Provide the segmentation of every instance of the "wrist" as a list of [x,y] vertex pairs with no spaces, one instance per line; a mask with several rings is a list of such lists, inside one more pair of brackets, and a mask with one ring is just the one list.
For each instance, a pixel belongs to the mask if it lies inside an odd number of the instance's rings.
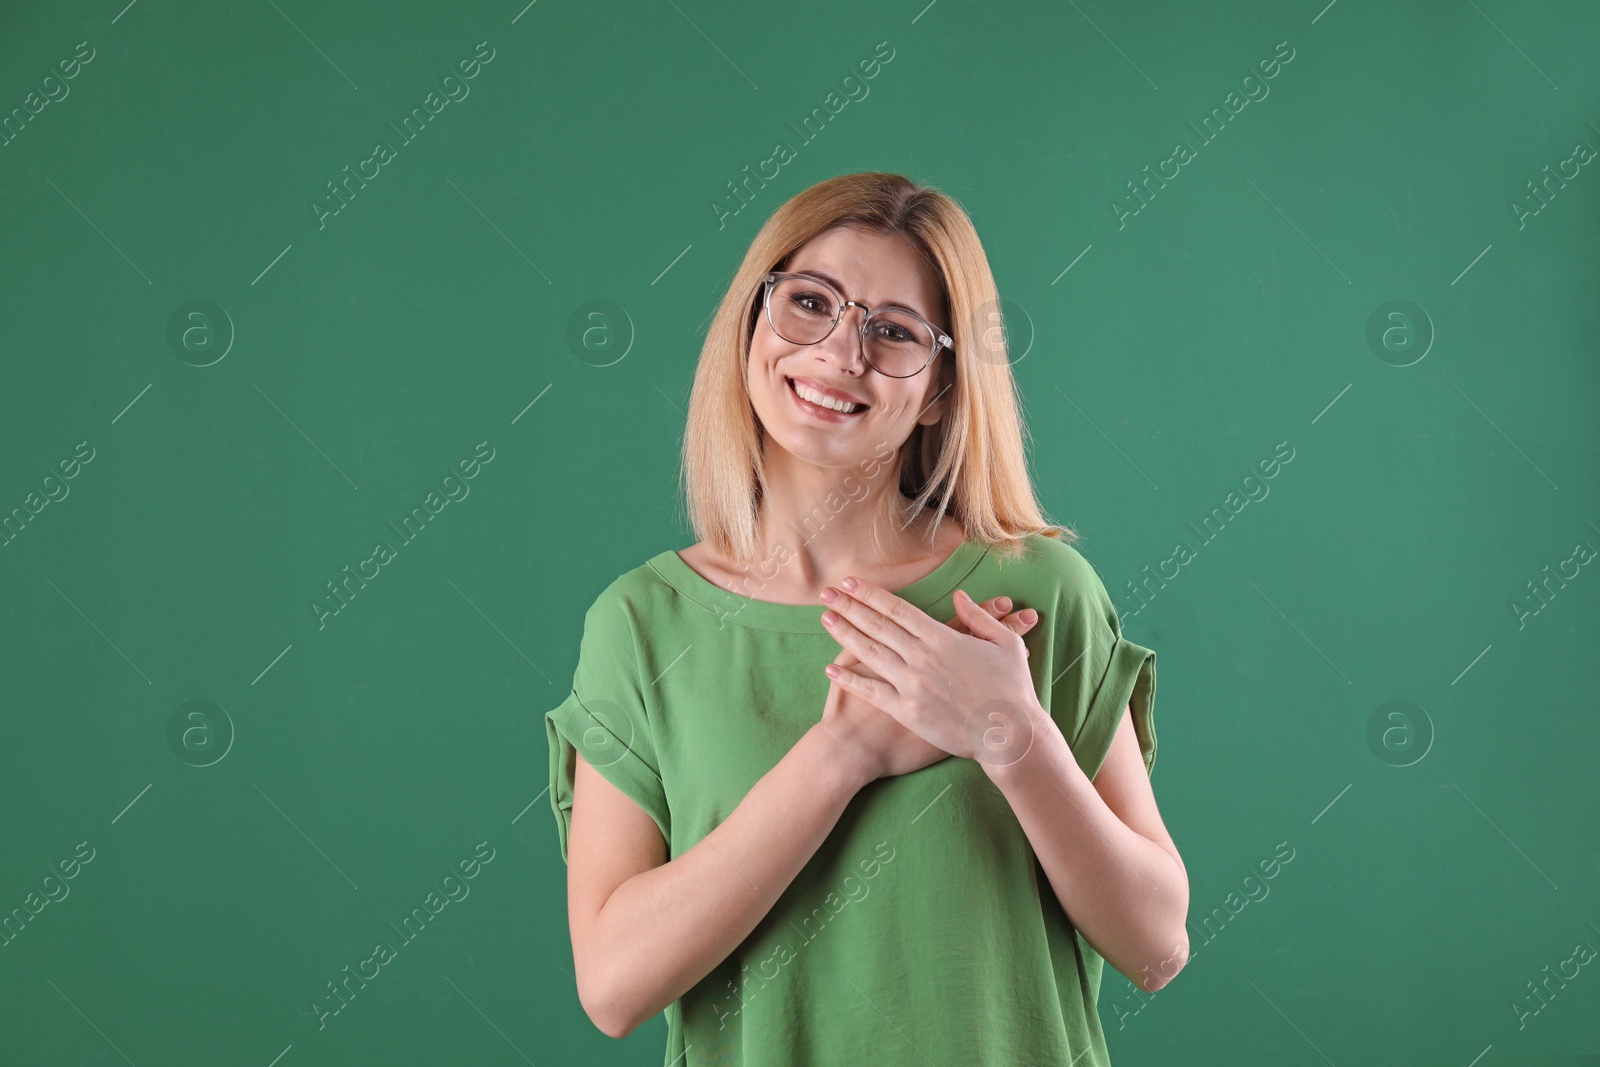
[[974,757],[994,784],[1002,787],[1009,781],[1028,775],[1039,762],[1046,747],[1058,739],[1064,740],[1058,725],[1045,709],[1035,700],[1023,710],[1013,728],[1004,733],[1005,744],[977,752]]
[[816,774],[816,780],[835,790],[847,799],[879,776],[875,768],[871,765],[866,748],[836,720],[823,719],[812,725],[800,741],[808,747],[812,773]]

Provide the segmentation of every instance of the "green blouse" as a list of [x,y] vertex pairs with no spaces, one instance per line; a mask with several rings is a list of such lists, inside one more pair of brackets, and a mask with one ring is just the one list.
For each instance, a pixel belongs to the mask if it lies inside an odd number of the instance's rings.
[[[730,956],[667,1008],[667,1067],[905,1064],[1109,1067],[1097,1006],[1103,961],[1066,916],[1005,797],[973,759],[948,758],[920,770],[871,782],[854,796],[835,827],[771,910]],[[651,815],[676,858],[711,832],[821,715],[829,683],[822,669],[841,649],[819,620],[825,605],[791,605],[745,598],[714,585],[669,549],[613,581],[588,608],[571,695],[546,715],[551,802],[566,860],[576,752]],[[1015,561],[968,540],[928,576],[895,593],[942,622],[955,616],[952,594],[959,586],[980,603],[1003,593],[1043,616],[1025,639],[1035,689],[1088,777],[1096,776],[1129,703],[1147,774],[1154,766],[1155,653],[1124,638],[1111,600],[1094,569],[1071,544],[1037,535]]]

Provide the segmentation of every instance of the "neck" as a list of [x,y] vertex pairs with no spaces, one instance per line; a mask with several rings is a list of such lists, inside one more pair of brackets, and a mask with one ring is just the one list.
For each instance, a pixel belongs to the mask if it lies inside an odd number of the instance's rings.
[[917,508],[899,492],[899,461],[883,463],[874,458],[847,468],[826,468],[800,462],[785,454],[766,465],[768,490],[757,515],[761,559],[783,559],[798,585],[821,588],[857,571],[876,571],[928,555],[939,532],[928,508]]

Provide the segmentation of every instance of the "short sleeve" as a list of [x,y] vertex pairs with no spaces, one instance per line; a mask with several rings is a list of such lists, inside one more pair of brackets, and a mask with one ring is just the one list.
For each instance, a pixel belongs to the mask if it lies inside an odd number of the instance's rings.
[[637,619],[630,602],[610,588],[587,611],[572,690],[560,705],[546,713],[551,805],[556,818],[562,859],[567,862],[576,762],[578,754],[654,819],[665,841],[671,842],[670,819],[639,667]]
[[1062,731],[1081,768],[1091,780],[1098,774],[1126,711],[1131,705],[1134,728],[1148,775],[1153,773],[1156,745],[1153,712],[1155,689],[1155,652],[1122,636],[1119,618],[1101,579],[1085,558],[1069,547],[1070,561],[1058,592],[1059,638],[1055,646],[1054,682],[1050,691],[1050,714]]

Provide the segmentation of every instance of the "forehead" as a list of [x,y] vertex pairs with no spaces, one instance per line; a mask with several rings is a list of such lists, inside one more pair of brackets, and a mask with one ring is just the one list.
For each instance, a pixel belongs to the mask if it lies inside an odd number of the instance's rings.
[[818,235],[793,253],[784,269],[795,272],[811,272],[831,278],[844,297],[862,302],[874,308],[887,304],[908,307],[934,322],[942,304],[940,279],[936,270],[909,240],[897,234],[883,234],[840,226]]

